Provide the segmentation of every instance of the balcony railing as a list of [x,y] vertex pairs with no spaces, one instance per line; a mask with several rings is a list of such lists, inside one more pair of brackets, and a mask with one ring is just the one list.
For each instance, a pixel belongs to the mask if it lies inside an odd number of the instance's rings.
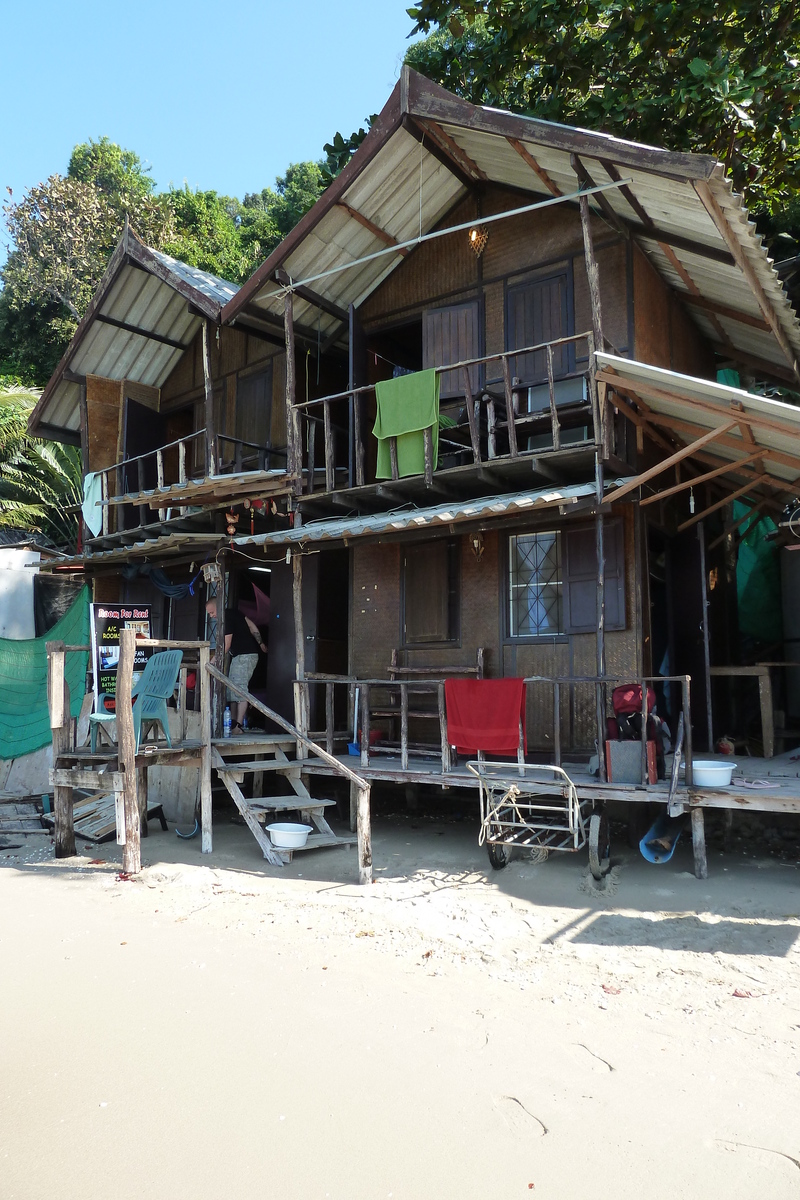
[[[562,448],[567,443],[595,443],[603,438],[603,424],[594,377],[594,338],[590,331],[510,351],[486,355],[434,368],[439,375],[461,380],[463,391],[440,400],[440,412],[451,418],[439,429],[439,464],[433,462],[433,427],[424,431],[425,479],[430,485],[435,470],[464,465],[481,466],[499,459],[516,459]],[[376,391],[373,383],[295,404],[301,453],[296,473],[303,473],[305,493],[330,492],[342,487],[363,486],[367,481],[367,447],[370,434],[363,401]],[[527,379],[513,373],[518,361],[533,355],[544,356],[546,375]],[[563,370],[563,358],[575,362],[577,348],[585,349],[586,371]],[[389,438],[391,479],[399,479],[396,438]],[[486,376],[488,364],[497,364],[496,374],[477,388],[472,385],[476,368]],[[340,421],[346,404],[346,423]],[[561,361],[558,370],[554,361],[557,354]],[[323,451],[319,459],[320,433]],[[577,438],[567,436],[577,430]]]
[[[116,509],[116,530],[137,528],[149,524],[153,518],[150,502],[137,503],[137,498],[153,491],[182,486],[208,478],[206,471],[208,439],[205,427],[156,449],[124,460],[100,471],[102,492],[102,537],[115,530],[111,509]],[[286,448],[260,444],[223,434],[216,434],[213,439],[216,476],[255,471],[285,470],[287,454]],[[163,522],[174,507],[182,517],[188,506],[179,504],[158,508],[158,519]],[[120,497],[132,497],[123,503]]]

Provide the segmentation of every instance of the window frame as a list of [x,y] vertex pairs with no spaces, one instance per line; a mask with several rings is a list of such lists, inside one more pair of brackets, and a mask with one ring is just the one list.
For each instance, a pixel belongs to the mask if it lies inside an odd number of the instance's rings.
[[558,540],[559,550],[559,566],[561,597],[561,622],[563,626],[565,615],[564,580],[564,531],[562,527],[548,528],[520,529],[508,532],[504,538],[503,568],[504,572],[504,586],[503,590],[504,608],[504,641],[512,645],[567,642],[569,636],[564,629],[539,633],[512,633],[511,556],[511,539],[555,534]]

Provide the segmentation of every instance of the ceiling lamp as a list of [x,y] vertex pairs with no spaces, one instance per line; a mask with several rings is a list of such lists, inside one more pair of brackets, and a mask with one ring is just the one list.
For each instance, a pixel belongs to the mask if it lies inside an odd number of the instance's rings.
[[470,228],[468,232],[469,247],[479,259],[482,254],[488,241],[489,233],[488,229],[482,225],[478,225]]

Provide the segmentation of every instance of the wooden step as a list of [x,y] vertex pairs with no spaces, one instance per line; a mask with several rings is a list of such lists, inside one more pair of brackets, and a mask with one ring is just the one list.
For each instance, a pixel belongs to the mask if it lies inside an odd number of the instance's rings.
[[252,734],[234,735],[229,738],[212,738],[212,746],[221,754],[227,753],[259,752],[263,749],[266,752],[276,747],[285,749],[295,747],[295,739],[285,734]]
[[292,854],[303,850],[309,850],[317,848],[322,848],[330,846],[345,846],[357,844],[357,839],[356,835],[328,836],[319,833],[309,835],[305,846],[293,849]]
[[336,802],[332,800],[323,800],[313,799],[309,801],[295,795],[283,796],[256,798],[247,801],[250,807],[256,812],[279,811],[299,811],[310,812],[323,809],[324,807],[335,806]]
[[224,765],[216,769],[221,772],[252,772],[269,771],[282,773],[295,772],[300,772],[301,766],[296,761],[288,762],[272,759],[260,761],[241,761],[236,760],[226,761]]

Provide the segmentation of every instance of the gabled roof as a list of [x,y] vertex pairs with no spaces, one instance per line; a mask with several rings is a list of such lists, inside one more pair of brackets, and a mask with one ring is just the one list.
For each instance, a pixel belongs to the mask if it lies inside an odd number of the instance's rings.
[[[604,218],[640,244],[664,278],[685,301],[703,334],[724,351],[733,349],[787,373],[800,357],[800,324],[739,196],[732,191],[722,164],[708,156],[671,152],[603,134],[469,104],[405,66],[390,98],[353,158],[314,206],[223,309],[223,322],[278,322],[284,311],[280,283],[287,276],[308,288],[295,288],[294,321],[335,338],[350,304],[360,305],[402,261],[409,248],[403,245],[432,230],[459,200],[491,183],[531,194],[531,200],[573,194],[582,186],[618,184],[592,202]],[[366,257],[400,243],[399,249],[365,261]]]
[[126,227],[90,306],[28,421],[32,433],[78,444],[80,424],[79,401],[81,379],[91,374],[113,379],[125,379],[160,388],[194,338],[203,317],[218,321],[223,305],[234,297],[239,286],[179,261],[163,253],[148,248]]

